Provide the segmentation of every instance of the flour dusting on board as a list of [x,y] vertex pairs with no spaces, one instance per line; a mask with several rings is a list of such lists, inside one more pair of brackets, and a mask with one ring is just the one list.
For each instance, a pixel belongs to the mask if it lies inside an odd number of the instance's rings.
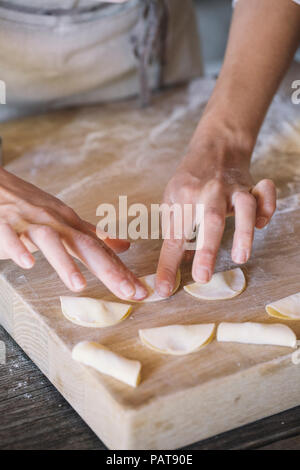
[[[192,81],[188,87],[186,99],[184,104],[180,106],[176,106],[173,110],[170,115],[155,127],[152,130],[149,135],[150,141],[155,141],[158,137],[169,129],[173,125],[184,118],[186,118],[188,113],[191,113],[192,111],[199,110],[205,106],[212,91],[214,86],[214,81],[210,80],[197,79]],[[200,112],[199,115],[200,118]]]
[[290,212],[294,211],[300,208],[300,193],[297,193],[283,198],[279,198],[277,201],[277,209],[275,215],[278,215],[283,213]]
[[[300,193],[300,123],[299,116],[295,117],[292,112],[292,117],[280,127],[280,131],[274,133],[274,129],[270,132],[270,125],[268,125],[270,134],[257,144],[254,154],[251,169],[256,182],[263,178],[269,178],[273,180],[277,189],[277,214],[293,211],[300,208],[300,201],[299,197]],[[282,109],[286,108],[282,104]]]

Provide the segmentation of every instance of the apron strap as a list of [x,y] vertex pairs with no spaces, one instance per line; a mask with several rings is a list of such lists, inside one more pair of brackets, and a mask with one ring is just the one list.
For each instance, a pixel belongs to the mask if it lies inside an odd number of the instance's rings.
[[140,100],[141,107],[146,107],[150,102],[151,94],[147,72],[148,65],[157,62],[159,68],[157,80],[157,88],[162,87],[164,79],[164,67],[166,60],[166,44],[168,25],[169,14],[166,0],[141,0],[140,10],[138,23],[131,37],[134,53],[139,63]]

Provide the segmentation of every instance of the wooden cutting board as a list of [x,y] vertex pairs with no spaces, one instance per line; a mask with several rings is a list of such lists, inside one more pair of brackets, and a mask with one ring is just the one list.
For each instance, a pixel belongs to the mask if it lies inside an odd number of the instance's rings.
[[[300,368],[291,363],[291,349],[279,347],[246,345],[213,342],[201,351],[185,357],[164,356],[144,348],[138,338],[138,329],[169,324],[230,321],[254,321],[273,322],[265,313],[265,303],[300,291],[300,199],[297,194],[300,174],[300,144],[295,134],[279,136],[277,122],[282,122],[282,115],[292,131],[296,129],[295,110],[290,105],[276,102],[273,106],[261,135],[253,164],[254,178],[273,177],[279,188],[279,211],[268,228],[256,233],[253,255],[244,268],[248,286],[240,296],[231,300],[210,302],[197,300],[181,290],[169,300],[153,304],[135,305],[133,313],[127,320],[114,327],[90,330],[70,323],[61,314],[59,296],[69,293],[42,255],[36,254],[36,266],[30,271],[24,271],[9,262],[1,262],[0,295],[0,322],[23,349],[108,447],[114,449],[168,449],[177,448],[300,404]],[[152,107],[141,112],[135,102],[63,111],[20,120],[2,125],[1,133],[4,141],[4,156],[7,169],[60,197],[86,219],[97,223],[96,208],[102,202],[117,204],[119,195],[128,195],[128,202],[155,203],[160,201],[165,184],[182,156],[213,85],[211,81],[200,81],[189,88],[168,92],[156,98]],[[80,340],[94,340],[129,358],[142,361],[142,384],[134,389],[72,361],[71,348]],[[135,241],[122,258],[138,276],[155,272],[161,241]],[[217,271],[234,267],[230,257],[233,222],[229,219],[217,264]],[[83,272],[89,281],[84,296],[112,299],[111,295],[101,283],[83,267]],[[183,284],[191,281],[190,265],[182,267]],[[289,323],[300,339],[300,323]]]

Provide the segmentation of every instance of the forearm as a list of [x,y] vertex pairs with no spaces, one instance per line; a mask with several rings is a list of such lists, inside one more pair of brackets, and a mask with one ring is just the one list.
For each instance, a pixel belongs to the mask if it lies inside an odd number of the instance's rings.
[[197,135],[214,126],[224,127],[225,132],[232,133],[237,140],[243,141],[250,152],[255,144],[256,138],[270,103],[289,65],[300,42],[300,7],[290,0],[240,0],[235,9],[224,64],[215,88],[193,140],[194,144],[197,145]]
[[[275,210],[276,204],[276,190],[272,181],[265,179],[254,185],[250,172],[250,161],[253,148],[260,128],[268,108],[281,80],[289,65],[300,40],[300,7],[290,0],[240,0],[235,10],[224,64],[215,89],[199,124],[186,154],[167,186],[164,196],[164,202],[170,205],[175,203],[180,205],[191,204],[195,207],[200,203],[204,204],[204,231],[202,248],[196,250],[193,262],[192,274],[195,282],[208,282],[213,274],[218,250],[222,239],[226,216],[235,213],[235,230],[232,248],[232,260],[239,264],[244,263],[249,259],[254,235],[254,228],[264,228],[269,222]],[[182,240],[164,240],[160,256],[156,280],[158,289],[161,295],[170,295],[174,287],[176,273],[184,253],[185,245]],[[186,233],[192,233],[188,225]]]

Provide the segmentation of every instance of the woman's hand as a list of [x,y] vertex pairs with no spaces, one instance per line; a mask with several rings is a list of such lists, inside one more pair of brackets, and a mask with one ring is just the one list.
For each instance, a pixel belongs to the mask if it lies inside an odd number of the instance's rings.
[[[182,163],[168,185],[165,194],[165,200],[168,204],[205,203],[205,221],[204,246],[196,252],[193,264],[193,276],[196,281],[207,282],[211,277],[224,227],[225,216],[235,212],[235,231],[232,252],[233,261],[240,263],[246,262],[250,256],[254,227],[263,228],[269,221],[275,209],[275,188],[270,180],[262,180],[253,188],[249,171],[250,159],[258,133],[272,99],[299,45],[300,37],[300,8],[295,2],[283,0],[254,0],[238,2],[234,13],[224,62],[213,93],[209,100],[188,152]],[[172,291],[177,269],[184,252],[184,240],[164,240],[160,257],[157,275],[157,291],[164,296],[168,296]]]
[[[235,214],[235,230],[232,249],[232,258],[235,263],[240,264],[245,263],[250,256],[254,232],[254,227],[262,228],[267,225],[275,210],[276,204],[276,191],[273,182],[267,179],[260,181],[254,188],[249,168],[252,146],[241,146],[236,141],[236,136],[232,135],[226,128],[218,129],[214,126],[206,126],[200,123],[187,154],[167,186],[164,197],[164,202],[170,205],[177,203],[183,208],[183,204],[192,204],[194,208],[198,202],[204,204],[204,242],[202,248],[195,252],[193,263],[192,274],[195,281],[205,283],[209,281],[214,271],[216,258],[223,234],[226,216]],[[161,296],[167,296],[171,294],[174,286],[176,273],[185,251],[185,240],[173,237],[164,240],[158,265],[156,287]],[[193,227],[184,227],[184,233],[192,232]],[[173,220],[173,229],[177,220]]]
[[74,211],[59,200],[0,168],[0,259],[11,259],[19,266],[29,270],[34,264],[34,258],[31,253],[39,249],[68,288],[73,291],[80,291],[86,286],[86,281],[71,255],[82,261],[87,267],[94,274],[117,296],[124,299],[144,299],[147,295],[146,290],[134,275],[126,267],[114,252],[120,252],[126,250],[129,246],[128,241],[114,240],[107,238],[103,241],[96,236],[96,230],[93,225],[81,219]]

